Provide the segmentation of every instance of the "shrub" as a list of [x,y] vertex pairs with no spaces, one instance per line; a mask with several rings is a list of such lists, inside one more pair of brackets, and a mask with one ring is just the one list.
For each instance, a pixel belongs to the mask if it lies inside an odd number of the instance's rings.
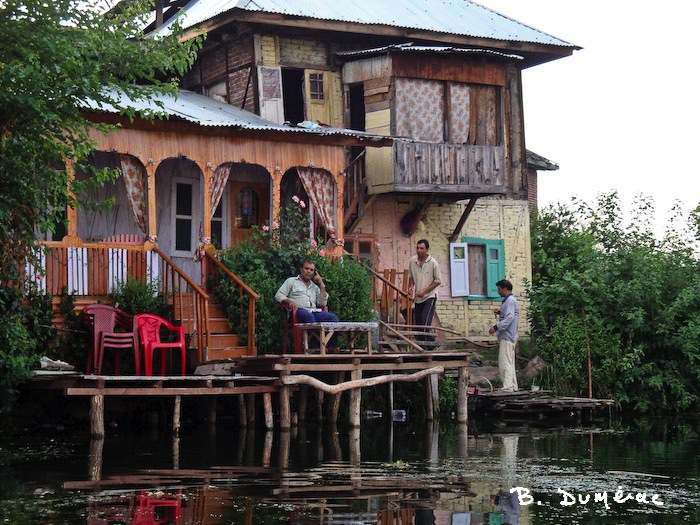
[[171,319],[170,311],[170,307],[166,296],[160,293],[160,288],[158,283],[139,279],[127,279],[127,282],[119,282],[110,296],[111,304],[129,314],[134,315],[140,313],[150,313],[158,315],[167,319]]
[[[281,209],[277,220],[261,228],[253,228],[251,237],[237,246],[219,253],[219,260],[261,296],[256,303],[256,344],[260,353],[281,353],[283,332],[286,324],[285,314],[276,302],[274,296],[281,284],[290,276],[297,275],[304,259],[313,260],[328,286],[329,294],[329,310],[337,314],[340,319],[348,321],[366,321],[371,318],[372,311],[371,294],[371,277],[360,264],[348,258],[330,259],[319,242],[308,238],[309,221],[304,202],[296,198],[292,203]],[[209,284],[213,287],[215,299],[226,308],[232,328],[237,329],[244,342],[247,331],[247,297],[239,298],[238,287],[220,274],[215,274]]]

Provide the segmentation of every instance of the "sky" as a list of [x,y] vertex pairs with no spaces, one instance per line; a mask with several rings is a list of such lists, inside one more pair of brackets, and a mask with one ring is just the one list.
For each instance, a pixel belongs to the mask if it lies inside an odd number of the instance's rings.
[[571,56],[526,69],[523,73],[526,143],[527,148],[558,164],[559,171],[541,172],[538,179],[539,206],[570,200],[573,195],[593,204],[597,195],[615,190],[619,193],[627,216],[633,210],[635,195],[653,196],[657,219],[654,229],[660,235],[670,222],[670,210],[676,200],[688,212],[700,203],[700,180],[697,156],[700,152],[700,133],[695,129],[700,121],[700,90],[697,83],[698,46],[696,25],[700,17],[700,2],[673,0],[654,2],[647,0],[476,0],[481,4],[535,28],[583,48]]

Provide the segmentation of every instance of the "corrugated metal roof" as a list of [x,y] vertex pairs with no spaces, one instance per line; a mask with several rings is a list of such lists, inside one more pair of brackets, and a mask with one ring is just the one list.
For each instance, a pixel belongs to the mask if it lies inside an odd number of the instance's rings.
[[[525,42],[568,47],[578,47],[567,42],[517,21],[472,1],[462,0],[348,0],[333,2],[326,0],[194,0],[184,7],[182,25],[187,29],[235,8],[247,11],[271,13],[350,23],[382,25],[507,41]],[[167,32],[172,24],[172,18],[154,33]]]
[[264,119],[255,114],[236,107],[190,91],[180,90],[177,97],[171,96],[155,95],[143,100],[133,100],[119,90],[109,90],[108,95],[118,101],[116,105],[99,105],[93,101],[84,102],[84,108],[109,113],[120,113],[121,109],[132,108],[138,112],[146,112],[169,118],[174,117],[206,127],[221,127],[261,131],[271,131],[283,133],[296,133],[329,136],[344,136],[377,142],[384,142],[392,138],[354,130],[316,125],[310,128],[281,125]]
[[340,57],[352,57],[382,54],[390,51],[403,52],[436,53],[482,54],[486,54],[514,60],[523,60],[522,56],[514,54],[508,54],[493,50],[483,49],[478,49],[458,48],[450,46],[418,46],[411,43],[406,43],[356,51],[337,52],[336,55]]

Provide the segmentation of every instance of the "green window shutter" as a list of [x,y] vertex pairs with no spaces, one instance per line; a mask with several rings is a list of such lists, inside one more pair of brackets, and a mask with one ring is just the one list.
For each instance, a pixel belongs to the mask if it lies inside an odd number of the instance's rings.
[[487,273],[487,295],[490,297],[499,297],[496,283],[505,277],[504,240],[485,240],[486,247]]

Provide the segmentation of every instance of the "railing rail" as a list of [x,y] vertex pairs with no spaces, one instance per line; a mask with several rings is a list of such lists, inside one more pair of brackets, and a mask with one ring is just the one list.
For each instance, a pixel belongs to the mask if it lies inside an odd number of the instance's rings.
[[163,269],[161,282],[162,292],[172,299],[175,318],[185,327],[185,331],[191,338],[195,338],[198,355],[198,362],[203,362],[209,345],[209,295],[200,287],[168,257],[155,246],[152,251],[157,254],[163,263]]
[[[402,310],[406,311],[404,317],[406,324],[412,324],[413,297],[407,292],[407,271],[404,271],[402,280],[403,287],[397,286],[396,282],[397,270],[384,270],[384,276],[371,268],[366,267],[368,272],[374,277],[373,298],[376,308],[382,321],[396,323],[402,314]],[[381,282],[381,286],[377,285]]]
[[[257,355],[255,333],[255,318],[256,302],[260,296],[241,279],[227,267],[216,257],[207,251],[206,254],[207,268],[212,265],[237,285],[239,296],[241,299],[245,293],[248,297],[248,309],[247,336],[249,355]],[[241,304],[241,318],[245,315],[243,308],[243,304]]]
[[35,263],[27,263],[25,270],[26,279],[39,289],[55,296],[66,293],[103,300],[129,278],[157,284],[161,292],[172,302],[174,319],[183,324],[191,344],[195,343],[200,363],[209,345],[208,314],[209,295],[155,246],[130,242],[105,242],[68,244],[58,241],[39,243],[40,249]]

